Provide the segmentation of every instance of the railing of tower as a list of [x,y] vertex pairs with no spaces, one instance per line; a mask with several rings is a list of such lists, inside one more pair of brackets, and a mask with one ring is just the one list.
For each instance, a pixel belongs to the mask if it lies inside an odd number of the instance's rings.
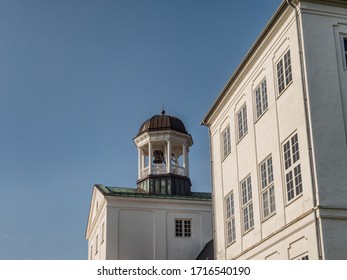
[[[155,175],[167,174],[167,165],[165,164],[152,164],[152,174]],[[171,167],[171,171],[172,173],[177,175],[186,176],[185,172],[185,168],[177,165],[172,165]],[[147,166],[141,170],[141,178],[145,177],[145,176],[149,175],[149,167]]]

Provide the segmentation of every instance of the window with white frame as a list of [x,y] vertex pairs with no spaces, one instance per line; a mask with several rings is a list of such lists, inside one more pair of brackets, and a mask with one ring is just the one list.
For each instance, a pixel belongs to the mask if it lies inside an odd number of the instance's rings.
[[226,222],[227,244],[228,246],[236,240],[236,236],[235,217],[234,201],[234,197],[233,193],[230,193],[225,199]]
[[241,183],[242,205],[242,215],[243,227],[244,233],[246,233],[254,227],[254,216],[253,211],[252,194],[252,190],[251,177],[250,175],[244,179]]
[[223,159],[224,159],[230,154],[231,150],[231,141],[230,130],[230,126],[228,126],[223,130],[222,134],[223,150]]
[[277,77],[278,93],[281,94],[287,87],[292,81],[292,74],[291,59],[290,50],[288,50],[284,55],[278,62],[276,68],[277,73]]
[[191,220],[189,219],[175,219],[175,236],[178,237],[191,237]]
[[268,108],[268,104],[267,89],[266,79],[264,79],[261,83],[256,89],[255,92],[256,118],[259,119],[265,112]]
[[245,103],[237,113],[238,134],[238,140],[241,140],[247,132],[248,131],[247,118],[247,110],[246,105]]
[[275,201],[275,196],[274,181],[273,170],[272,157],[271,155],[263,161],[260,165],[259,169],[261,181],[261,199],[262,211],[263,219],[265,219],[274,214],[276,210]]
[[283,145],[284,171],[285,169],[285,181],[287,197],[287,201],[289,202],[298,196],[303,192],[302,179],[301,173],[300,156],[299,149],[298,134],[296,133],[288,139]]

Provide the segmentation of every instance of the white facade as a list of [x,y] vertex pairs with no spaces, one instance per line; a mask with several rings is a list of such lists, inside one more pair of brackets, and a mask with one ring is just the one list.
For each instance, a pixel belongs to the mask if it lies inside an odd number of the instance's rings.
[[347,259],[347,61],[347,1],[284,1],[204,118],[203,124],[209,127],[212,169],[215,258],[220,259]]
[[[212,237],[211,202],[210,198],[193,195],[190,199],[168,198],[151,195],[135,195],[131,192],[126,194],[127,189],[107,188],[101,185],[94,186],[90,215],[87,228],[86,237],[88,241],[88,259],[114,260],[166,260],[195,259],[206,244]],[[176,236],[176,220],[190,221],[190,236],[185,236]],[[115,192],[121,190],[122,194]]]
[[86,233],[88,244],[88,258],[104,260],[183,260],[196,259],[204,247],[212,238],[212,212],[211,193],[191,192],[191,182],[189,176],[189,148],[193,143],[191,135],[187,132],[182,121],[175,117],[167,115],[162,111],[161,115],[156,115],[144,122],[134,140],[136,146],[138,150],[138,173],[137,188],[106,187],[102,185],[94,185]]

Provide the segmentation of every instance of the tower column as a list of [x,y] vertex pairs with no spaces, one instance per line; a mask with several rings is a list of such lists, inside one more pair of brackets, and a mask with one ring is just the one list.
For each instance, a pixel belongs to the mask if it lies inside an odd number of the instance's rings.
[[142,152],[141,148],[138,147],[137,149],[138,151],[138,179],[142,178],[141,177],[141,172],[143,168],[142,163]]
[[189,176],[189,165],[188,152],[188,148],[186,144],[183,144],[183,166],[184,168],[185,176]]
[[153,154],[152,149],[152,144],[150,141],[148,144],[148,170],[149,174],[152,174],[152,152]]
[[167,140],[167,161],[166,165],[167,169],[167,173],[171,173],[171,141],[169,140]]

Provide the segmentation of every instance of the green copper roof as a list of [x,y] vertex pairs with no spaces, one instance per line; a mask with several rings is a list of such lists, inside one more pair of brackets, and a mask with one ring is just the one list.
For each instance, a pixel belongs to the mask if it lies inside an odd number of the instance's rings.
[[150,194],[143,192],[140,190],[133,188],[112,187],[104,186],[100,184],[94,185],[106,196],[113,196],[130,197],[147,198],[166,199],[187,200],[210,201],[211,199],[211,193],[203,192],[191,192],[191,194],[186,196],[170,195],[166,195]]

